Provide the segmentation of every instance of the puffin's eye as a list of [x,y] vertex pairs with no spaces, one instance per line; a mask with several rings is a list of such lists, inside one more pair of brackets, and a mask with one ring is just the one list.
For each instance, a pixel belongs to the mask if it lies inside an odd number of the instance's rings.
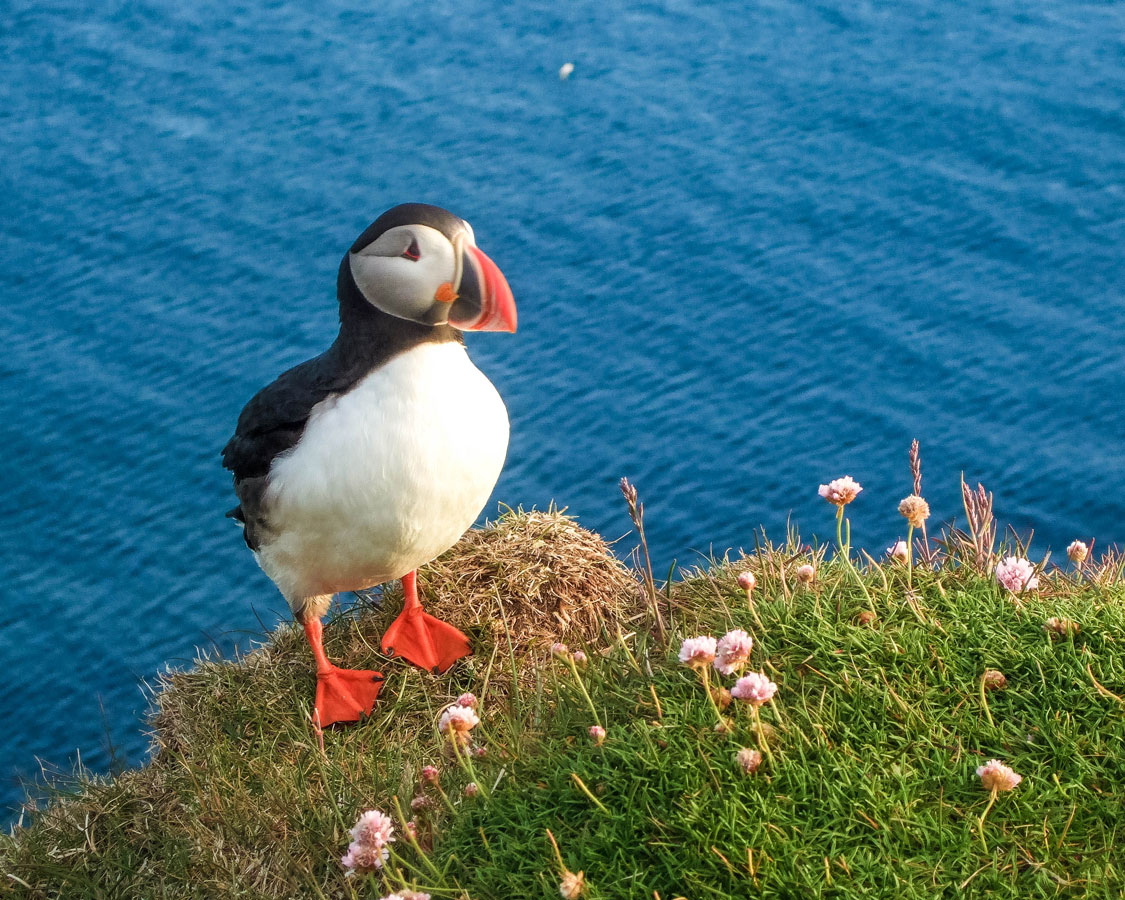
[[420,250],[416,238],[413,238],[408,248],[402,253],[402,257],[414,261],[418,261],[420,258]]

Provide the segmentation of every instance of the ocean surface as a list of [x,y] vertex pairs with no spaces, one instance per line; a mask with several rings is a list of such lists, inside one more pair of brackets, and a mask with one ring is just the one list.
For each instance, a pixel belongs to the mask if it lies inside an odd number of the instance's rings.
[[834,535],[832,509],[817,496],[817,484],[850,473],[865,486],[851,510],[854,542],[877,555],[904,532],[895,504],[911,490],[906,454],[912,437],[922,441],[925,492],[939,521],[959,515],[959,474],[994,491],[999,518],[1057,554],[1073,538],[1125,544],[1125,113],[1125,5],[1065,2],[556,2],[66,3],[10,1],[0,5],[0,480],[0,672],[0,806],[10,819],[39,763],[104,771],[145,759],[143,683],[168,666],[188,666],[198,647],[230,656],[288,614],[224,513],[234,500],[218,456],[246,399],[285,368],[322,351],[335,335],[334,272],[350,241],[384,209],[403,200],[436,202],[462,215],[511,282],[519,307],[519,334],[471,334],[469,351],[508,401],[513,433],[507,467],[490,503],[544,507],[554,502],[611,538],[630,528],[616,482],[625,474],[639,486],[658,570],[749,545],[758,525],[780,538],[790,515],[807,539]]

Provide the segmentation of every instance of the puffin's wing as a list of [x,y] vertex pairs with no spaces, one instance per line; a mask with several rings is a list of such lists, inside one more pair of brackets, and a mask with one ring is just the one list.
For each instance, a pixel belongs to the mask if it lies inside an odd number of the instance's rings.
[[312,410],[321,401],[352,386],[357,377],[352,373],[342,373],[327,364],[323,356],[307,361],[287,371],[253,397],[241,412],[235,432],[222,451],[223,466],[232,471],[236,482],[266,476],[275,457],[294,446],[301,438]]
[[234,486],[240,504],[226,514],[244,525],[244,538],[252,550],[258,549],[263,531],[269,528],[267,512],[263,507],[269,471],[274,459],[297,444],[303,433],[312,409],[324,399],[347,390],[355,381],[359,373],[352,371],[343,372],[337,367],[328,364],[324,357],[318,357],[289,370],[254,396],[241,412],[235,432],[222,451],[223,466],[234,473]]

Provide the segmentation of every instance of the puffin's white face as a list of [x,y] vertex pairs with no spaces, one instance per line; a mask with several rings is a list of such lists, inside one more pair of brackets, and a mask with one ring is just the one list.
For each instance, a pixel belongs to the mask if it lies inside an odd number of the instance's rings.
[[357,287],[367,302],[388,314],[431,326],[448,324],[462,330],[516,331],[516,309],[510,288],[497,266],[476,246],[474,233],[468,223],[456,218],[448,230],[452,237],[434,227],[421,224],[407,224],[390,227],[374,240],[348,255],[350,271]]
[[454,247],[454,243],[476,245],[470,228],[457,234],[452,241],[436,229],[423,225],[404,225],[389,229],[374,241],[356,253],[348,254],[354,280],[367,301],[388,314],[428,324],[439,324],[447,320],[449,308],[459,289],[462,276],[463,248]]

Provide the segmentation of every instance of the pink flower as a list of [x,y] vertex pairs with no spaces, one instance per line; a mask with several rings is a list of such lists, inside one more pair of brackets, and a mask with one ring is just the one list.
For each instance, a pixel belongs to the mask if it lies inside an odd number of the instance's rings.
[[744,630],[736,629],[729,632],[718,641],[714,666],[717,671],[724,675],[729,675],[742,669],[747,662],[753,645],[752,637]]
[[457,699],[456,703],[460,706],[474,709],[478,706],[478,701],[475,695],[469,691],[460,695]]
[[393,893],[381,898],[381,900],[431,900],[431,895],[427,893],[410,890],[405,890]]
[[585,665],[587,662],[587,656],[582,650],[577,650],[572,654],[572,658],[575,664],[580,667]]
[[437,783],[439,776],[439,771],[435,766],[427,765],[421,769],[421,777],[428,782],[433,783]]
[[476,782],[470,782],[464,786],[464,795],[467,797],[476,797],[479,793],[479,787]]
[[749,703],[756,707],[758,707],[771,700],[779,687],[762,673],[750,673],[738,679],[731,691],[732,697]]
[[744,571],[738,575],[737,581],[740,587],[748,592],[752,592],[756,585],[756,579],[752,572],[748,571]]
[[886,549],[886,555],[896,561],[905,562],[908,557],[908,548],[906,542],[899,539],[896,543]]
[[839,507],[849,504],[862,490],[862,486],[850,476],[845,476],[819,486],[818,493],[830,503]]
[[440,733],[447,734],[451,737],[455,734],[463,735],[467,737],[467,733],[479,723],[480,719],[472,708],[465,706],[455,705],[449,707],[443,712],[439,721],[438,729]]
[[599,746],[603,745],[606,737],[606,732],[604,728],[598,725],[595,725],[590,727],[588,731],[589,735],[596,745]]
[[745,774],[753,774],[760,766],[763,758],[761,753],[757,750],[749,748],[742,748],[736,755],[736,762]]
[[430,798],[424,795],[419,795],[412,798],[410,805],[412,811],[417,812],[429,808],[432,804]]
[[815,577],[816,571],[814,566],[810,564],[802,564],[796,571],[796,576],[799,582],[806,583],[812,582]]
[[1034,566],[1026,559],[1013,556],[1009,556],[997,564],[995,573],[998,582],[1010,592],[1015,594],[1038,589],[1038,579],[1034,572]]
[[982,785],[986,790],[1009,791],[1013,789],[1022,781],[1022,777],[1009,767],[996,760],[991,760],[985,765],[977,768],[976,773],[980,778]]
[[679,662],[694,668],[702,668],[708,666],[714,661],[716,653],[716,638],[708,636],[697,636],[697,637],[685,639],[679,652]]
[[1074,540],[1067,548],[1067,553],[1069,560],[1079,565],[1086,560],[1089,552],[1089,548],[1085,542],[1078,540]]
[[394,830],[393,821],[379,810],[367,810],[361,814],[356,823],[350,831],[353,840],[362,844],[375,845],[381,847],[394,840],[393,834]]
[[349,846],[347,853],[341,859],[341,864],[349,870],[347,876],[356,873],[369,873],[381,868],[389,856],[389,850],[384,846],[376,846],[353,841]]
[[556,642],[551,645],[550,651],[553,656],[560,657],[565,657],[569,655],[569,650],[566,644],[561,642]]

